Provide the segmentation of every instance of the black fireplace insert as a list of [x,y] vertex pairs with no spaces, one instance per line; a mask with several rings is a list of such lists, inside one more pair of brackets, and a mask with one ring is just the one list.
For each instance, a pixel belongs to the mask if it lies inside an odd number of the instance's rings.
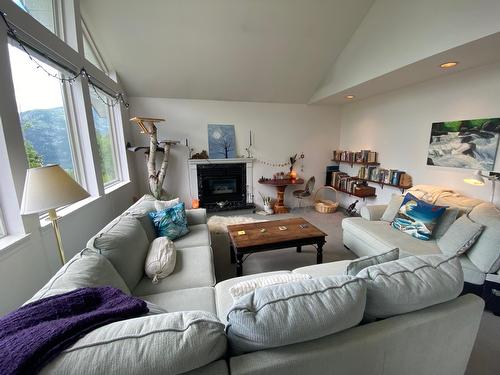
[[241,209],[254,208],[254,205],[247,203],[246,163],[225,164],[219,163],[213,164],[202,164],[197,166],[198,192],[198,198],[200,202],[200,206],[205,208],[209,211],[219,211]]

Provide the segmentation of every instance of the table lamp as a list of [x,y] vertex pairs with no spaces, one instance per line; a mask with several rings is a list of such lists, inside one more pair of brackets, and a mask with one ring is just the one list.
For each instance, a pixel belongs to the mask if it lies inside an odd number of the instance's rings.
[[476,186],[481,186],[485,185],[485,179],[489,179],[492,183],[492,190],[491,201],[493,204],[495,193],[495,183],[500,179],[500,175],[496,172],[491,172],[489,176],[484,175],[478,170],[473,173],[473,175],[469,177],[464,179],[464,182]]
[[88,192],[86,191],[76,182],[58,165],[49,165],[44,167],[32,168],[27,170],[21,208],[21,214],[25,215],[45,212],[48,211],[48,216],[51,221],[54,231],[59,252],[60,259],[63,265],[65,264],[65,257],[57,218],[56,209],[81,200],[90,196]]

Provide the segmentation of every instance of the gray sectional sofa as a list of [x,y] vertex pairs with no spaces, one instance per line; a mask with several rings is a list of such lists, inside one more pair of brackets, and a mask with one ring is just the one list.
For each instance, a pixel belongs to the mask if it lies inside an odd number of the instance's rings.
[[[307,273],[314,277],[344,275],[349,261],[336,262],[271,273],[239,277],[216,283],[209,234],[204,210],[187,210],[190,234],[175,242],[177,250],[177,262],[172,274],[155,285],[144,274],[144,261],[149,244],[154,237],[153,227],[145,215],[155,207],[153,198],[146,195],[92,238],[85,249],[70,260],[30,301],[86,286],[110,285],[149,302],[150,313],[146,316],[110,324],[92,331],[57,357],[42,370],[43,374],[230,374],[234,375],[255,374],[395,374],[415,375],[437,373],[444,375],[455,375],[464,373],[476,336],[484,304],[477,296],[466,295],[422,309],[365,324],[358,325],[334,334],[307,341],[239,355],[232,354],[230,336],[226,335],[227,314],[233,302],[228,289],[240,281],[271,274],[288,273]],[[302,330],[312,322],[298,320]]]
[[[394,248],[399,248],[401,257],[413,255],[436,254],[442,254],[436,238],[428,241],[419,240],[393,228],[388,221],[381,220],[388,205],[364,206],[361,210],[361,217],[346,218],[342,222],[344,245],[358,256],[363,256],[379,254]],[[459,257],[463,269],[465,282],[474,285],[483,285],[488,275],[498,275],[500,267],[500,212],[493,204],[459,195],[455,195],[436,199],[435,205],[459,208],[460,215],[467,215],[471,220],[486,227],[477,241],[467,253]]]

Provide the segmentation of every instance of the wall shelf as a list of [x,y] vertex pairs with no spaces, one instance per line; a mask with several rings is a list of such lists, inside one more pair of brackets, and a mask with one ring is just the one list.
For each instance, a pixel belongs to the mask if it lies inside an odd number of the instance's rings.
[[367,179],[360,179],[362,180],[373,183],[379,184],[382,190],[383,189],[385,185],[386,186],[394,187],[400,189],[402,193],[406,190],[412,187],[412,185],[407,186],[393,185],[395,184],[386,183],[379,181]]
[[376,196],[376,194],[370,195],[359,195],[355,193],[349,192],[348,191],[336,188],[334,188],[336,191],[353,196],[360,198],[361,198],[364,200],[367,198],[375,198]]

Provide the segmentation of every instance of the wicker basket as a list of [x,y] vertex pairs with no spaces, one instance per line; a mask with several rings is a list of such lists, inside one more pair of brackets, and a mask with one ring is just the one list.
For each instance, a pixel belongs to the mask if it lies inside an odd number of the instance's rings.
[[315,194],[314,199],[315,203],[314,204],[315,210],[320,213],[326,213],[324,214],[334,213],[337,209],[339,205],[339,204],[340,203],[329,200],[320,200],[316,199],[318,192],[322,190],[323,189],[327,189],[332,190],[336,192],[336,191],[333,187],[329,186],[324,186],[317,190]]

